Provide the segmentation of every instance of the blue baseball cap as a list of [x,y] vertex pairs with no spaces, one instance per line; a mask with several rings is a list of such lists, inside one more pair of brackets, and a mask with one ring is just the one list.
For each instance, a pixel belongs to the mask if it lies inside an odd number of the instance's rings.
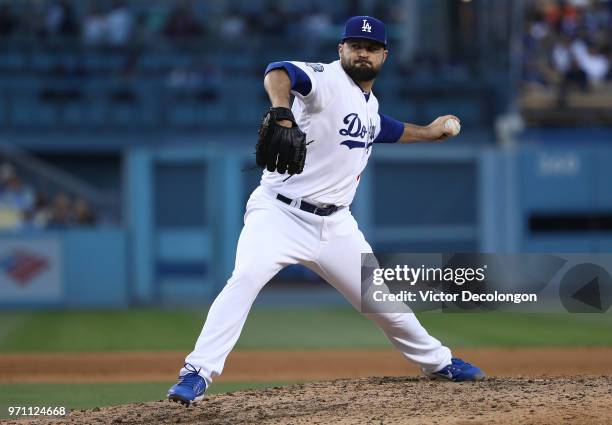
[[387,38],[385,24],[381,21],[375,18],[368,16],[355,16],[350,18],[349,18],[345,25],[344,32],[343,31],[341,42],[343,42],[347,39],[352,38],[357,38],[373,40],[382,44],[386,47],[387,43]]

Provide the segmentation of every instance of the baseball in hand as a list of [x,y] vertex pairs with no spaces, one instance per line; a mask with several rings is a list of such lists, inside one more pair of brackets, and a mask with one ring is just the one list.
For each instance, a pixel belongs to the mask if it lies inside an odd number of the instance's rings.
[[446,120],[444,124],[444,130],[447,135],[451,136],[455,136],[459,134],[461,127],[460,123],[455,119],[451,118],[451,119]]

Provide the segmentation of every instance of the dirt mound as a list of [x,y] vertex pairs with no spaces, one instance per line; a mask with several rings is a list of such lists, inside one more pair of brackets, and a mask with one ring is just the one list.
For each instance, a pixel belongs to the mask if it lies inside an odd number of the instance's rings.
[[[102,423],[159,424],[164,423],[198,424],[280,423],[285,424],[371,423],[418,424],[511,424],[516,423],[549,424],[567,423],[578,424],[612,424],[612,376],[579,378],[560,377],[540,378],[492,378],[482,382],[460,384],[448,382],[430,381],[424,378],[403,378],[391,377],[328,381],[251,391],[242,391],[212,396],[188,408],[166,401],[143,403],[72,412],[65,418],[31,421],[31,423],[93,424]],[[28,419],[8,422],[18,424],[28,423]]]

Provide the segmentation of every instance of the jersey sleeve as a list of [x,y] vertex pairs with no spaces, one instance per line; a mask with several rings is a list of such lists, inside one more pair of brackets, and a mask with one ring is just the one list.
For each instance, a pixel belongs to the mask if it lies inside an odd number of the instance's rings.
[[379,114],[380,118],[380,131],[377,136],[374,140],[374,143],[396,143],[401,137],[403,133],[404,129],[404,124],[401,122],[395,119],[383,114]]
[[291,81],[291,93],[302,102],[308,108],[314,110],[321,110],[327,103],[331,96],[331,91],[328,86],[327,77],[325,69],[325,65],[317,63],[310,63],[290,61],[284,61],[270,63],[266,69],[265,74],[275,69],[284,69],[287,73]]

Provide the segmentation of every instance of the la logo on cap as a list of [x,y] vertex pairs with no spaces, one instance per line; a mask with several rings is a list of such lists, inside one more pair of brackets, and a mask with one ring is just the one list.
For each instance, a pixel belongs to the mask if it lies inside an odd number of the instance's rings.
[[371,26],[368,22],[367,19],[363,19],[363,21],[362,32],[366,32],[371,33]]

